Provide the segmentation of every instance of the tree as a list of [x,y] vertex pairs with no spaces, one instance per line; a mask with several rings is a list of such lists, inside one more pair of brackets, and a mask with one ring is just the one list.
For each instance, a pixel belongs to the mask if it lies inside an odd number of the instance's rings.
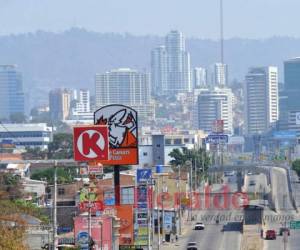
[[[70,183],[74,182],[74,179],[77,175],[77,168],[75,167],[70,167],[66,168],[58,168],[57,171],[57,181],[59,184],[63,184]],[[31,175],[31,179],[38,180],[46,180],[48,184],[54,184],[54,168],[47,168],[49,169],[44,169],[36,171]]]
[[48,158],[51,159],[72,159],[73,157],[73,138],[72,134],[68,133],[58,133],[53,135],[53,140],[48,146]]
[[12,113],[10,116],[10,121],[14,123],[22,123],[26,122],[26,117],[23,113],[19,112],[15,113]]
[[293,161],[292,166],[292,168],[295,172],[296,170],[297,175],[300,176],[300,159],[295,159],[297,160]]
[[20,181],[20,177],[16,175],[13,175],[9,173],[0,173],[0,200],[5,199],[10,199],[12,200],[17,199],[22,197],[22,186]]
[[[180,165],[183,169],[183,170],[188,171],[188,169],[186,169],[186,161],[192,161],[192,162],[196,168],[197,172],[200,172],[201,169],[204,173],[207,170],[210,163],[210,159],[205,149],[199,148],[201,149],[190,149],[183,147],[181,150],[177,148],[170,152],[169,156],[174,158],[170,161],[171,165],[176,166]],[[204,167],[204,169],[201,168]]]

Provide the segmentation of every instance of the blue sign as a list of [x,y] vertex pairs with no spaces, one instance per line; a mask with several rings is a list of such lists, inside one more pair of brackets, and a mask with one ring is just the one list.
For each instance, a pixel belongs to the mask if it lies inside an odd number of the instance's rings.
[[274,131],[273,133],[273,137],[276,139],[295,139],[297,138],[297,134],[296,131]]
[[77,243],[80,247],[81,250],[88,250],[89,248],[89,234],[86,232],[82,231],[77,234]]
[[108,197],[110,198],[105,198],[104,200],[104,204],[107,205],[115,205],[115,197]]
[[137,169],[137,183],[144,183],[150,180],[152,175],[152,170],[150,169]]
[[227,143],[228,143],[228,135],[222,134],[210,134],[206,139],[206,143],[214,144]]

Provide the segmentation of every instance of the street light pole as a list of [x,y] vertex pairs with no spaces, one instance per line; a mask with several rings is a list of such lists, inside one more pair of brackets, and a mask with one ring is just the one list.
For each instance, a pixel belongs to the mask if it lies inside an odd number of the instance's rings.
[[53,246],[54,250],[58,249],[57,248],[57,162],[55,159],[54,164],[54,187],[53,204],[53,240]]
[[178,184],[179,194],[179,235],[183,234],[182,233],[181,218],[181,165],[178,166],[179,170],[179,175],[178,182],[179,186]]

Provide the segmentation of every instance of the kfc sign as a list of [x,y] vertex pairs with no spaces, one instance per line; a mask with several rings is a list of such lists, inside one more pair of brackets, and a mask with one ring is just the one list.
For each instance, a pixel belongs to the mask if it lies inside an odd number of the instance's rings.
[[110,147],[109,157],[108,161],[101,162],[104,164],[109,165],[136,165],[139,163],[138,156],[138,118],[137,111],[129,107],[122,105],[107,105],[97,110],[94,114],[94,123],[97,125],[103,125],[108,126],[109,130],[109,149]]
[[108,130],[107,126],[84,126],[82,127],[74,127],[73,134],[74,156],[75,161],[86,161],[99,160],[99,161],[108,159],[109,149],[108,134]]

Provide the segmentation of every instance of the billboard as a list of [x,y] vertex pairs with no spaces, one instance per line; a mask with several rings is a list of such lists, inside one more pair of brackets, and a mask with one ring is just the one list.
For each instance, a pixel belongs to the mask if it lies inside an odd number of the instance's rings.
[[119,244],[122,245],[132,245],[134,240],[134,231],[133,220],[134,222],[133,213],[133,206],[131,205],[121,205],[123,206],[118,206],[116,207],[117,211],[117,216],[120,220],[120,224],[119,233],[120,234],[119,239]]
[[[112,248],[112,218],[102,216],[104,217],[91,217],[91,234],[92,238],[95,243],[96,249],[101,249],[111,250]],[[88,220],[87,216],[78,216],[74,218],[74,231],[75,243],[79,245],[82,249],[89,249],[88,246],[89,241],[88,228]],[[101,239],[101,235],[103,235],[103,239]],[[102,229],[101,226],[101,222],[102,224]],[[102,248],[101,247],[102,244]]]
[[108,159],[109,150],[108,137],[108,130],[107,126],[79,126],[73,128],[73,136],[74,158],[75,161],[89,161],[96,160],[100,161]]
[[94,123],[97,125],[103,125],[108,126],[109,130],[109,159],[101,163],[111,165],[134,165],[138,164],[138,120],[137,111],[129,107],[122,105],[109,105],[101,108],[97,110],[94,114]]

